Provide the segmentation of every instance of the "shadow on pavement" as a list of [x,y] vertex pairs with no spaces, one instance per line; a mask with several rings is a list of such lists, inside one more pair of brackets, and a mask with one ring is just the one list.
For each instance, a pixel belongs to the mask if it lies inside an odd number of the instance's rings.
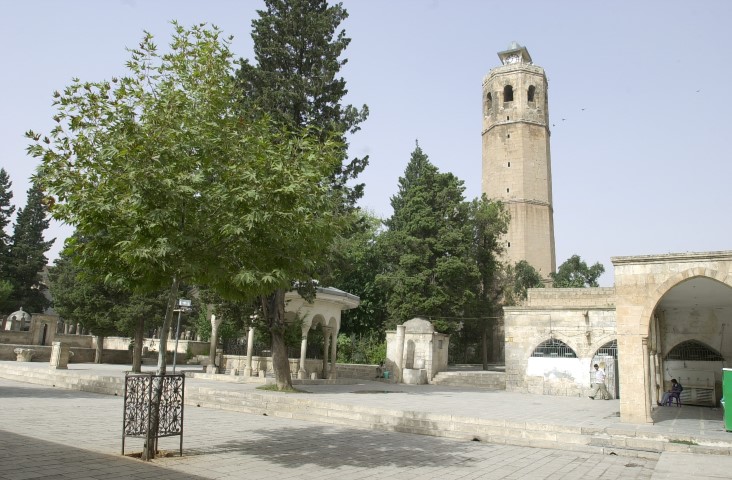
[[[42,478],[47,480],[76,478],[93,479],[126,478],[147,478],[195,480],[205,478],[168,469],[138,460],[120,456],[109,455],[76,448],[63,444],[54,443],[0,430],[0,478]],[[67,440],[72,443],[73,438]]]
[[425,436],[341,428],[334,431],[332,426],[321,426],[316,425],[298,428],[281,428],[250,430],[247,435],[256,439],[245,441],[227,441],[202,449],[184,449],[184,456],[239,453],[243,455],[256,457],[289,468],[295,468],[308,464],[329,468],[339,465],[353,467],[373,468],[391,466],[399,468],[412,467],[449,467],[469,466],[486,457],[474,458],[470,453],[477,448],[496,450],[501,446],[458,441]]

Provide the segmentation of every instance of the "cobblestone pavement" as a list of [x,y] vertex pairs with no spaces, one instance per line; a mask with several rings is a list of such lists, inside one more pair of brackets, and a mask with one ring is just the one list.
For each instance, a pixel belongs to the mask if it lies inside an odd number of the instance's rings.
[[[121,456],[122,398],[39,386],[0,379],[0,480],[61,479],[175,478],[256,479],[425,479],[638,479],[652,477],[657,461],[626,457],[594,455],[576,452],[448,440],[434,437],[353,429],[301,421],[186,406],[185,414],[184,456],[160,458],[148,463]],[[178,437],[160,439],[160,449],[177,453]],[[143,446],[140,439],[127,439],[126,452],[139,452]]]

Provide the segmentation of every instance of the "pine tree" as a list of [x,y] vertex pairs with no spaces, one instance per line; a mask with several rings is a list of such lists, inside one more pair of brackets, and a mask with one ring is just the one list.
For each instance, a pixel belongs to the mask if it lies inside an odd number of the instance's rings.
[[463,195],[464,189],[463,182],[450,173],[440,173],[418,145],[412,154],[404,175],[399,180],[399,192],[392,199],[393,215],[385,223],[389,229],[381,238],[380,245],[388,260],[389,269],[377,277],[379,284],[388,291],[387,307],[390,320],[398,324],[417,316],[434,317],[437,328],[443,331],[449,330],[453,319],[462,316],[465,310],[475,299],[475,291],[479,281],[479,272],[472,254],[473,230],[470,219],[470,208]]
[[12,184],[5,169],[0,168],[0,281],[8,281],[8,276],[7,267],[9,259],[10,243],[10,237],[6,229],[12,220],[12,216],[15,210],[15,206],[11,205],[13,194],[11,188]]
[[360,109],[341,103],[347,93],[346,82],[338,73],[348,60],[339,58],[351,41],[342,30],[337,32],[338,27],[349,15],[341,4],[329,6],[326,0],[265,0],[266,10],[258,10],[259,18],[252,21],[256,66],[243,58],[236,77],[242,90],[244,102],[255,106],[286,128],[316,127],[324,137],[335,135],[344,142],[343,163],[334,173],[331,180],[334,187],[343,191],[349,205],[353,205],[363,194],[363,184],[348,186],[347,182],[357,177],[367,165],[368,157],[346,161],[346,133],[356,133],[369,114],[366,104]]
[[37,184],[33,184],[27,192],[27,203],[25,208],[19,209],[13,231],[7,265],[9,280],[13,286],[13,291],[10,296],[9,301],[13,310],[21,307],[30,312],[41,312],[51,304],[46,296],[41,273],[47,264],[46,253],[55,240],[45,241],[43,235],[49,224],[47,208],[44,204],[44,193]]

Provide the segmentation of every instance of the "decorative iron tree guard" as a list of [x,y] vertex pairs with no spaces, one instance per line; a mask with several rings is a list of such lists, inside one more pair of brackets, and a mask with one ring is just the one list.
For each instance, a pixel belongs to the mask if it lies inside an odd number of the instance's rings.
[[[182,457],[184,406],[184,394],[185,378],[184,374],[171,374],[165,375],[126,373],[125,378],[124,408],[122,446],[122,454],[125,455],[125,437],[145,438],[146,442],[155,441],[155,451],[158,451],[158,439],[162,437],[179,436],[180,440],[179,452]],[[155,398],[154,393],[159,387],[161,392],[159,408],[155,409]],[[157,429],[153,432],[155,420],[158,416]]]

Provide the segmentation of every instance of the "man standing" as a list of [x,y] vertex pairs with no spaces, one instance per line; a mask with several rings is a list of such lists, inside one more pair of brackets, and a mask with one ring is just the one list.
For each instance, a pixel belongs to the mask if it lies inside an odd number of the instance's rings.
[[593,391],[589,398],[594,400],[598,393],[598,392],[602,395],[601,398],[606,400],[610,400],[610,396],[606,388],[605,381],[606,375],[603,369],[600,369],[598,364],[594,364],[595,374],[595,381],[593,385]]

